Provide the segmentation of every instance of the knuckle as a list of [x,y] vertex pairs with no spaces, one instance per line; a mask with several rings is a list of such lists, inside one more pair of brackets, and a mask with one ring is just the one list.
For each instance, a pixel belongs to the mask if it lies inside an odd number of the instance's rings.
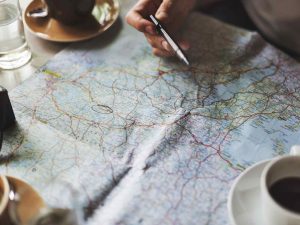
[[128,11],[125,18],[126,18],[126,22],[127,21],[129,20],[131,15],[132,15],[132,10]]
[[153,49],[152,52],[155,56],[161,56],[160,51],[157,49]]
[[135,21],[135,23],[133,25],[136,29],[142,32],[144,31],[144,27],[143,24],[138,21]]
[[146,37],[147,41],[152,47],[156,48],[157,44],[156,43],[153,39],[154,38]]
[[160,11],[159,13],[158,11],[157,17],[162,23],[167,24],[171,21],[171,18],[170,14],[164,11]]
[[154,47],[155,45],[155,44],[152,39],[150,39],[148,38],[147,40],[150,45]]
[[139,14],[137,14],[132,10],[128,12],[125,18],[126,22],[133,27],[139,31],[143,32],[144,30],[144,25],[142,21],[138,15]]
[[130,21],[131,23],[131,11],[129,11],[126,15],[126,17],[125,18],[127,23],[131,25]]

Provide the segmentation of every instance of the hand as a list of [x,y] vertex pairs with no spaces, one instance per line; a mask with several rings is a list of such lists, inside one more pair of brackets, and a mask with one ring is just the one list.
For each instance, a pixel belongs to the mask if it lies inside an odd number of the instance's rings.
[[188,15],[192,10],[196,4],[196,0],[139,0],[139,2],[131,9],[127,15],[126,19],[128,23],[138,30],[144,33],[147,40],[151,45],[153,49],[153,53],[158,56],[166,57],[174,55],[174,53],[171,47],[164,39],[164,38],[157,34],[156,29],[152,22],[148,20],[150,14],[153,14],[159,20],[160,20],[170,34],[175,37],[180,46],[184,50],[189,49],[190,45],[187,41],[179,38],[176,32],[180,29]]

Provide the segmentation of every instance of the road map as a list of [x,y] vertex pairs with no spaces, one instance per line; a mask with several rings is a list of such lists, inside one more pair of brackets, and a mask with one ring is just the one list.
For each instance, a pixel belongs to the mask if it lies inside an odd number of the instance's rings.
[[122,1],[122,16],[110,31],[90,41],[73,44],[58,54],[36,72],[34,76],[9,93],[18,123],[4,135],[0,172],[21,178],[38,190],[48,204],[59,206],[71,204],[58,189],[48,187],[55,183],[63,183],[78,193],[77,200],[88,225],[110,224],[127,225],[200,225],[222,225],[229,224],[226,205],[229,190],[235,178],[249,166],[259,161],[288,153],[290,146],[300,143],[300,64],[279,50],[264,41],[259,34],[233,27],[198,13],[193,14],[188,20],[185,34],[193,45],[188,53],[191,63],[189,68],[175,58],[166,60],[153,56],[144,36],[124,23],[124,16],[134,1]]

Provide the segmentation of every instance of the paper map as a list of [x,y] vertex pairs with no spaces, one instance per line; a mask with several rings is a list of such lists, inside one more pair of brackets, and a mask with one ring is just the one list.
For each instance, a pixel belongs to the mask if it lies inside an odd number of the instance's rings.
[[65,195],[54,188],[50,184],[64,182],[79,193],[78,202],[84,213],[88,225],[108,224],[129,225],[189,224],[218,225],[229,224],[226,205],[228,192],[235,178],[247,167],[261,160],[288,153],[290,146],[300,143],[300,66],[297,62],[265,42],[258,34],[236,28],[197,13],[193,14],[187,24],[186,36],[194,43],[188,54],[192,63],[191,67],[186,67],[176,59],[163,60],[152,55],[151,50],[142,35],[124,23],[123,17],[134,1],[122,1],[122,18],[112,30],[94,40],[71,45],[53,58],[30,79],[9,93],[17,119],[17,126],[5,134],[2,154],[10,154],[9,160],[1,160],[0,172],[21,178],[36,188],[49,205],[63,206]]

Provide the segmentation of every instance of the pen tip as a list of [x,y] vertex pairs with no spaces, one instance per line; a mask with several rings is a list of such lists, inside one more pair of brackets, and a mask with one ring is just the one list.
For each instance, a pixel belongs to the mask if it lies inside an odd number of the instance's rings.
[[184,59],[185,64],[188,66],[190,66],[190,64],[188,60],[186,59]]

